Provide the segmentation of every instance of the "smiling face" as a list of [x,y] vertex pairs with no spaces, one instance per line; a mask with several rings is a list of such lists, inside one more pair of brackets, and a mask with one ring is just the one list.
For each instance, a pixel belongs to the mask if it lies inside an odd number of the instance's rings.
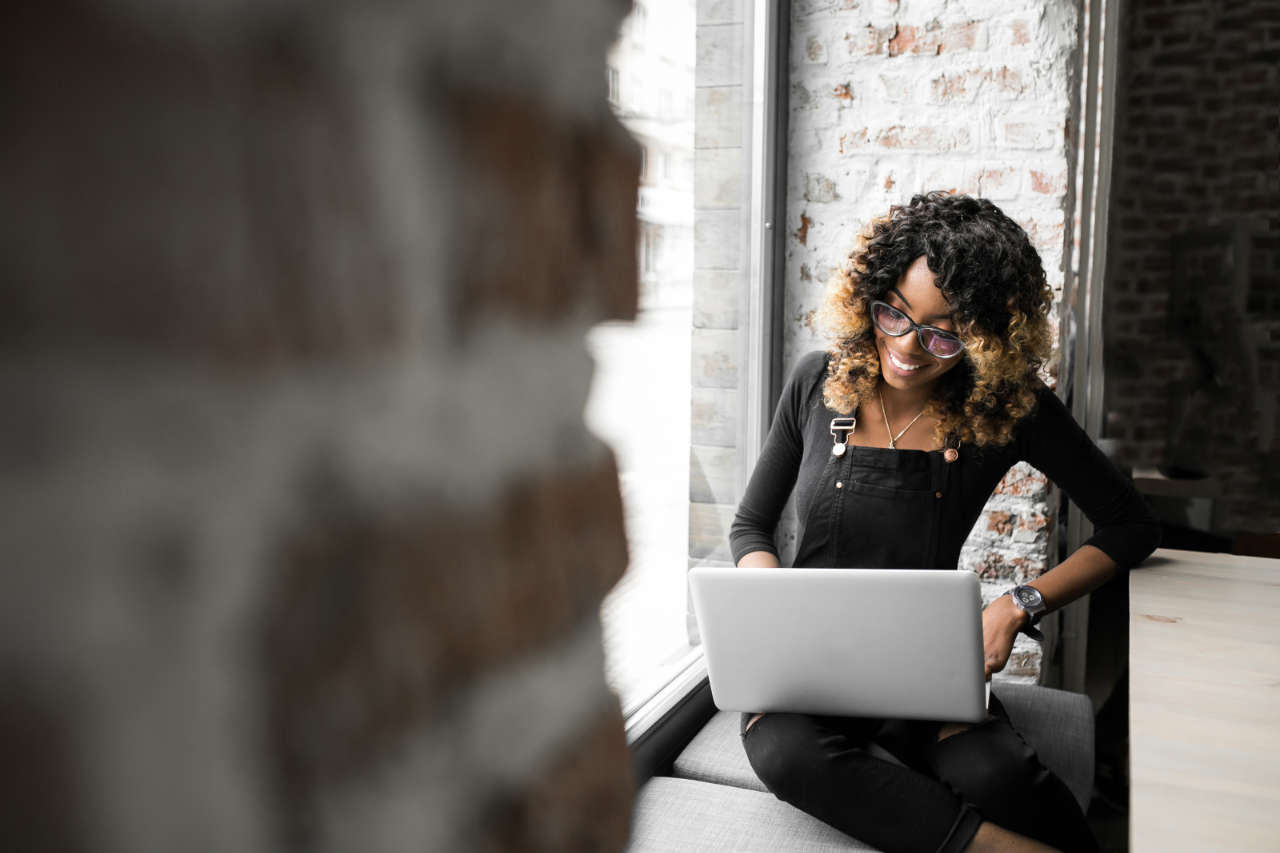
[[[964,357],[938,358],[920,346],[919,337],[914,330],[898,337],[888,336],[873,326],[883,381],[892,388],[902,391],[927,392],[940,377],[958,365]],[[889,291],[883,300],[909,317],[918,324],[935,326],[948,331],[955,331],[956,327],[951,308],[935,283],[935,275],[929,270],[925,256],[921,256],[912,263],[895,288]]]

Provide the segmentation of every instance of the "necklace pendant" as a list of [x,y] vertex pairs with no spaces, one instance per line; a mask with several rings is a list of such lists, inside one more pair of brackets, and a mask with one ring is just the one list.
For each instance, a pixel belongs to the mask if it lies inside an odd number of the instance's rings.
[[888,449],[896,449],[895,442],[903,436],[923,415],[928,405],[921,409],[913,419],[900,431],[894,435],[884,402],[883,396],[877,393],[888,438]]
[[955,462],[958,458],[958,451],[954,448],[947,448],[943,455],[946,462],[950,463]]

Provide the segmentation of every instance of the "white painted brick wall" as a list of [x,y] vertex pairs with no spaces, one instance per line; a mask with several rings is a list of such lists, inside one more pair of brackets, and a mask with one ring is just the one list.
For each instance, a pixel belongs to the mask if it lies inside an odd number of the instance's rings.
[[739,364],[744,345],[741,335],[742,304],[748,276],[746,218],[750,201],[746,139],[749,91],[746,78],[746,4],[740,0],[698,0],[694,136],[696,153],[694,233],[693,324],[691,347],[691,455],[689,553],[691,563],[730,561],[726,539],[741,478],[737,445],[740,417]]

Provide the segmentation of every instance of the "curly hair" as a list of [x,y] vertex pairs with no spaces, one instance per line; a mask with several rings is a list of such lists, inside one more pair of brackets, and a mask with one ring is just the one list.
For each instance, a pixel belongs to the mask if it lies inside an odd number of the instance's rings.
[[943,446],[955,441],[997,446],[1010,443],[1015,425],[1034,409],[1039,370],[1052,351],[1048,310],[1052,299],[1041,260],[1023,229],[988,200],[943,192],[915,195],[906,206],[895,205],[861,234],[848,260],[832,280],[825,307],[825,321],[834,339],[830,349],[830,366],[823,390],[827,407],[850,414],[861,400],[871,399],[882,371],[867,303],[882,298],[897,285],[913,261],[924,256],[940,290],[952,308],[957,332],[965,342],[961,363],[940,378],[937,393],[925,412],[938,420],[934,439]]

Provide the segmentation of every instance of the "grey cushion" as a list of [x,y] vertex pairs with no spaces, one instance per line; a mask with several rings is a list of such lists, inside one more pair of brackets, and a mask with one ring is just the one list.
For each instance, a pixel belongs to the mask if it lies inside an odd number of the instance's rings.
[[[1035,751],[1043,764],[1061,778],[1075,797],[1083,810],[1087,811],[1092,792],[1094,773],[1094,714],[1092,704],[1088,697],[1082,694],[1025,684],[997,683],[992,689],[1003,704],[1014,727]],[[738,751],[743,751],[739,742]]]
[[719,711],[714,715],[675,760],[672,775],[677,777],[734,786],[759,791],[767,790],[750,766],[739,734],[740,712]]
[[687,853],[691,851],[727,851],[731,853],[769,853],[845,851],[872,851],[876,849],[859,842],[766,793],[732,786],[668,777],[654,777],[639,792],[634,809],[631,841],[628,848],[631,853]]
[[[1005,707],[1013,724],[1037,753],[1044,764],[1065,782],[1083,808],[1087,810],[1093,782],[1094,719],[1091,703],[1085,695],[1031,685],[997,682],[992,689]],[[673,775],[680,778],[710,782],[758,791],[766,790],[748,763],[738,732],[740,716],[737,712],[718,712],[675,760]],[[890,755],[874,746],[875,754],[893,761]]]

